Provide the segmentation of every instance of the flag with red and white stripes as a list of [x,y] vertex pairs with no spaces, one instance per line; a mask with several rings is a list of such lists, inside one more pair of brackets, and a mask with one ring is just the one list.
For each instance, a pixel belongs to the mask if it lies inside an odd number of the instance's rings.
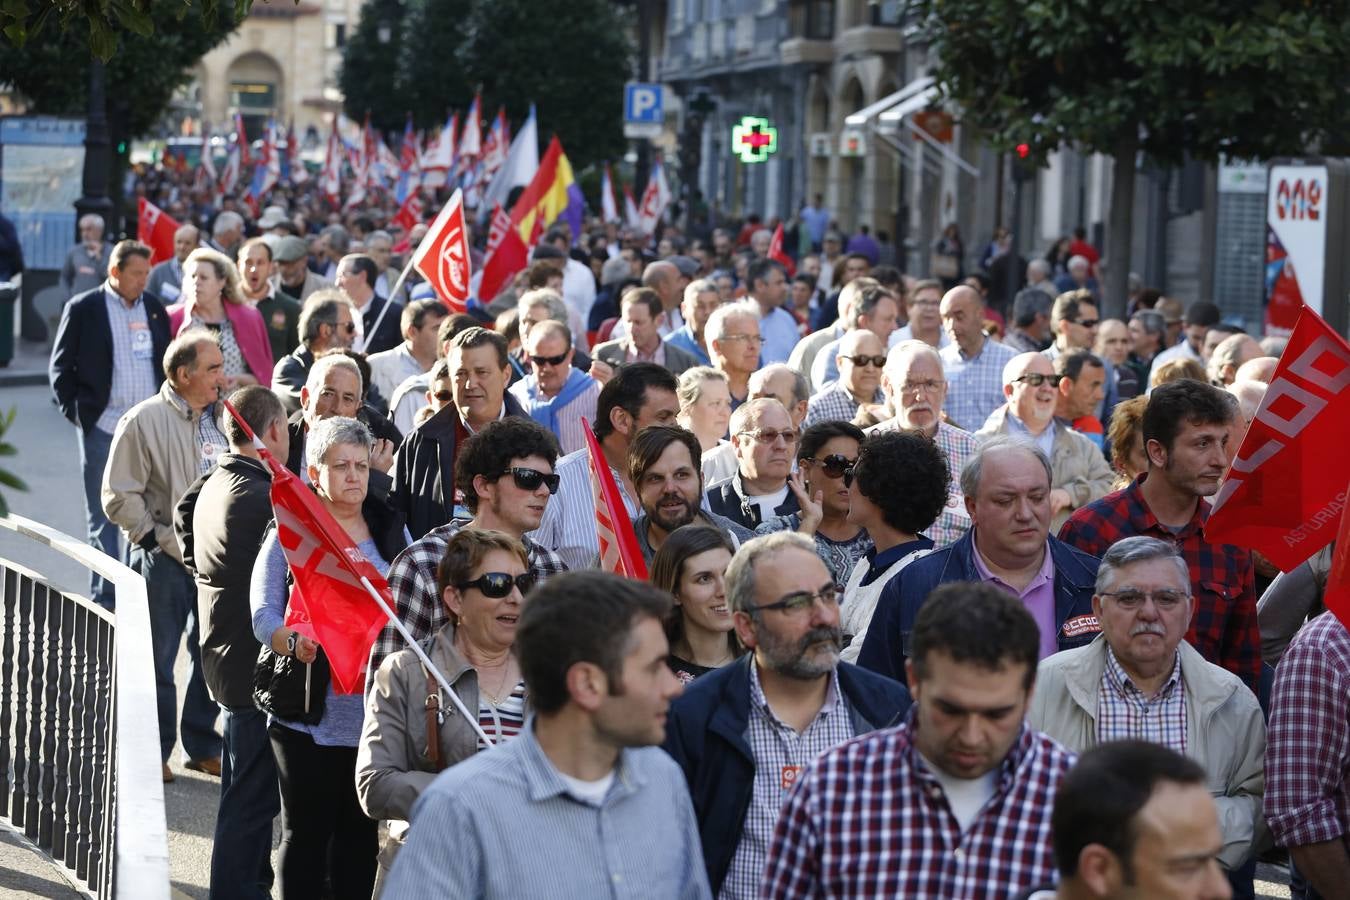
[[593,495],[596,514],[596,530],[600,553],[600,570],[637,580],[648,580],[647,568],[630,519],[608,463],[601,450],[588,421],[583,418],[583,429],[589,454]]

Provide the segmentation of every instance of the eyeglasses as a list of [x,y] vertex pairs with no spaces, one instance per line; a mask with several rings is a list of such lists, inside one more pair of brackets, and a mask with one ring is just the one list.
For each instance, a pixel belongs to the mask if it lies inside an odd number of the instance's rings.
[[1089,329],[1098,327],[1100,319],[1082,319],[1075,323]]
[[761,344],[763,339],[761,335],[755,334],[727,334],[721,336],[720,340],[729,341],[743,340],[752,344]]
[[855,366],[862,367],[869,365],[879,368],[883,368],[887,360],[886,356],[882,355],[868,356],[870,355],[860,355],[856,356],[848,356],[842,357],[853,363]]
[[456,589],[462,592],[471,588],[477,588],[485,596],[491,599],[499,599],[507,597],[511,592],[513,586],[518,588],[522,595],[528,593],[535,583],[535,576],[528,572],[513,576],[507,573],[497,572],[489,572],[483,574],[474,580],[453,585]]
[[433,394],[434,399],[441,403],[450,403],[453,399],[453,395],[451,391],[447,390],[442,390]]
[[778,431],[771,429],[757,429],[738,432],[738,435],[749,435],[756,443],[773,444],[781,437],[788,445],[795,444],[798,438],[798,432],[791,430]]
[[801,461],[820,465],[825,475],[831,478],[845,478],[851,480],[853,467],[856,462],[840,454],[830,454],[819,460],[811,457],[803,458]]
[[1048,383],[1054,384],[1055,379],[1055,375],[1036,373],[1026,373],[1013,381],[1025,384],[1032,387],[1038,387]]
[[522,490],[531,492],[535,491],[542,485],[546,485],[550,494],[557,494],[561,477],[555,473],[544,473],[531,468],[521,467],[509,467],[502,472],[500,477],[510,474],[516,487]]
[[530,357],[531,361],[542,366],[546,366],[555,367],[563,364],[571,351],[570,350],[561,354],[553,356],[540,356],[536,355]]
[[844,588],[836,584],[827,584],[815,592],[801,591],[788,594],[774,602],[750,607],[751,610],[758,611],[780,610],[790,615],[799,615],[811,609],[816,599],[820,600],[823,606],[828,607],[836,605]]
[[1122,591],[1106,592],[1101,592],[1100,597],[1113,597],[1115,601],[1123,610],[1132,611],[1141,608],[1145,601],[1151,598],[1155,607],[1160,611],[1166,612],[1174,610],[1189,600],[1191,595],[1184,592],[1172,590],[1161,590],[1151,592],[1127,589]]
[[938,299],[924,298],[926,299],[913,299],[909,302],[914,306],[929,307],[936,308],[940,306],[940,300]]
[[907,381],[901,387],[902,392],[906,394],[913,393],[920,391],[927,393],[934,393],[945,386],[945,380],[930,380],[920,381]]
[[349,334],[355,334],[357,329],[356,325],[354,321],[349,321],[344,323],[337,323],[337,326],[343,329]]

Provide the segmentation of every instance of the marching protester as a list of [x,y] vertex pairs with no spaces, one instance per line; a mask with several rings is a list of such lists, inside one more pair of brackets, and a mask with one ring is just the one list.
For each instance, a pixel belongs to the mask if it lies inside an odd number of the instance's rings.
[[357,332],[351,304],[340,291],[325,289],[318,292],[305,302],[298,321],[300,344],[291,354],[276,361],[272,377],[272,385],[290,414],[300,409],[300,392],[317,357],[330,350],[351,348]]
[[[266,535],[253,568],[250,600],[253,634],[273,654],[305,665],[299,699],[270,691],[259,703],[268,713],[268,731],[277,767],[281,799],[281,837],[278,884],[283,900],[323,897],[326,880],[336,897],[369,900],[376,872],[376,823],[366,817],[357,800],[354,772],[364,710],[361,695],[337,693],[320,643],[283,624],[292,599],[287,561],[277,529]],[[342,537],[382,575],[388,571],[390,562],[407,544],[407,533],[397,512],[367,494],[372,439],[366,426],[353,418],[333,417],[320,421],[310,434],[305,454],[310,480],[320,501],[344,530]]]
[[726,439],[731,413],[730,395],[725,374],[706,365],[690,368],[680,376],[678,391],[680,402],[678,424],[697,435],[703,453],[702,472],[705,483],[712,484],[731,477],[736,473],[735,447]]
[[571,334],[565,325],[552,320],[546,320],[533,326],[523,341],[531,373],[511,386],[508,390],[535,421],[547,428],[557,439],[564,453],[576,452],[585,446],[581,421],[594,419],[601,385],[586,373],[572,366],[574,351]]
[[191,253],[183,265],[184,275],[182,301],[167,308],[170,332],[177,334],[188,328],[203,328],[215,334],[224,360],[223,370],[227,390],[255,383],[270,387],[273,364],[270,341],[261,314],[244,300],[238,271],[231,259],[213,250],[201,248]]
[[736,409],[730,417],[731,438],[738,468],[732,477],[720,483],[709,485],[707,492],[708,506],[711,511],[751,530],[772,517],[788,515],[798,511],[800,504],[788,484],[798,436],[786,410],[777,400],[750,400]]
[[734,661],[742,652],[727,599],[725,574],[734,550],[726,534],[709,526],[691,524],[674,530],[653,558],[650,575],[651,584],[673,595],[674,607],[666,623],[666,632],[670,647],[669,663],[678,678],[687,684],[697,678]]
[[254,306],[262,318],[265,325],[273,360],[279,360],[293,352],[299,344],[299,319],[301,308],[299,300],[279,290],[271,277],[274,267],[272,246],[265,238],[251,238],[239,247],[237,262],[241,278],[240,288],[243,299]]

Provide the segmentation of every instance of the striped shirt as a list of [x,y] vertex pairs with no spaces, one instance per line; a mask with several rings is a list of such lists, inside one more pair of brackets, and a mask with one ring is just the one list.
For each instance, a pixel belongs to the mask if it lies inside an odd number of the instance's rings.
[[575,799],[562,775],[541,749],[530,719],[519,738],[466,760],[445,771],[425,790],[414,805],[408,839],[383,889],[383,900],[422,900],[426,898],[479,898],[483,900],[554,900],[561,897],[593,900],[711,900],[695,816],[683,772],[658,746],[621,749],[611,784],[598,806]]
[[979,429],[993,411],[1005,403],[1002,376],[1004,365],[1017,355],[1014,350],[990,338],[986,338],[978,354],[969,358],[955,341],[939,351],[948,387],[944,408],[957,424],[969,430]]
[[[977,442],[971,433],[941,421],[934,436],[935,445],[946,455],[950,477],[947,504],[934,524],[925,533],[938,548],[949,545],[962,537],[969,530],[971,523],[959,482],[961,470],[975,451]],[[894,418],[870,428],[866,432],[898,430],[903,426]]]
[[[524,681],[518,682],[511,694],[499,703],[494,705],[483,691],[480,680],[479,689],[479,725],[492,740],[494,745],[518,736],[524,728],[526,709],[526,691]],[[485,750],[489,747],[479,737],[478,742],[478,750]]]
[[797,776],[821,753],[855,736],[852,721],[838,684],[837,669],[831,673],[824,702],[812,722],[800,733],[776,717],[764,694],[756,665],[752,662],[750,669],[750,712],[746,736],[754,758],[754,774],[750,804],[746,811],[741,836],[718,894],[719,900],[752,900],[758,896],[765,858],[785,799]]
[[1153,696],[1146,696],[1132,681],[1108,645],[1106,649],[1106,664],[1098,695],[1098,707],[1096,723],[1097,741],[1102,743],[1114,740],[1135,739],[1163,745],[1179,753],[1186,753],[1186,707],[1179,652],[1175,656],[1173,669],[1168,679]]
[[156,394],[158,388],[156,374],[159,361],[154,358],[153,339],[148,323],[145,305],[142,298],[137,298],[129,309],[121,296],[105,282],[104,294],[113,348],[113,362],[108,402],[96,423],[96,427],[109,434],[115,432],[120,417],[138,403]]
[[[584,448],[560,458],[555,469],[560,479],[559,492],[548,502],[539,528],[526,535],[535,543],[556,553],[571,571],[597,566],[599,546],[596,528],[596,517],[588,450]],[[624,482],[618,471],[610,467],[630,520],[634,520],[641,512],[639,504],[627,494]]]

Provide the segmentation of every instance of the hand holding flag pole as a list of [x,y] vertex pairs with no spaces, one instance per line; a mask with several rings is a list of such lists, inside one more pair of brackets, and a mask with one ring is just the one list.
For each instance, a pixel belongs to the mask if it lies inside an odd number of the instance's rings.
[[[299,573],[292,567],[298,588],[304,575],[307,581],[313,575],[343,586],[353,581],[358,582],[387,619],[401,634],[409,647],[484,743],[489,747],[494,744],[481,727],[476,714],[471,714],[443,675],[393,611],[380,590],[375,587],[361,568],[374,568],[365,560],[360,568],[344,555],[333,554],[323,560],[316,570],[305,566]],[[225,408],[240,426],[273,474],[272,496],[274,507],[290,521],[310,513],[317,513],[301,524],[331,539],[334,531],[342,530],[316,499],[310,508],[281,507],[277,501],[292,487],[299,487],[301,496],[313,498],[308,489],[298,485],[298,478],[275,459],[248,425],[228,401],[222,401]],[[333,611],[311,601],[307,611],[311,632],[317,632],[326,615]],[[342,686],[339,668],[343,661],[334,652],[336,648],[327,648],[335,680]],[[369,645],[364,648],[368,657]]]

